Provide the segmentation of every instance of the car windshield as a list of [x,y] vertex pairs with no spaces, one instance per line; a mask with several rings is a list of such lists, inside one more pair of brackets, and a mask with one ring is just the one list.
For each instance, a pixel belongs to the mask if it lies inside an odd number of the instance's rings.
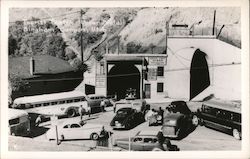
[[176,126],[177,124],[177,120],[169,120],[164,123],[167,125],[172,126]]
[[117,116],[125,116],[130,112],[128,111],[122,110],[118,110],[117,112]]

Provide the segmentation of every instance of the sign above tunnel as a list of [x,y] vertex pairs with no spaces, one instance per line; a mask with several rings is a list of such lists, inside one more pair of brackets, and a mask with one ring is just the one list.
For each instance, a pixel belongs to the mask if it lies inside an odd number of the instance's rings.
[[160,56],[162,57],[149,57],[149,65],[163,66],[167,64],[167,59],[168,58],[164,57]]

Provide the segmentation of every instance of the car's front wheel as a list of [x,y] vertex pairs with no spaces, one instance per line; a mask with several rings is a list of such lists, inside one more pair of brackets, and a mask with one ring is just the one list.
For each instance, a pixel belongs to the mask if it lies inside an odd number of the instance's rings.
[[97,133],[92,133],[90,137],[90,139],[94,140],[98,140],[99,136]]
[[152,151],[162,151],[164,150],[160,150],[162,149],[155,147],[157,148],[153,148]]

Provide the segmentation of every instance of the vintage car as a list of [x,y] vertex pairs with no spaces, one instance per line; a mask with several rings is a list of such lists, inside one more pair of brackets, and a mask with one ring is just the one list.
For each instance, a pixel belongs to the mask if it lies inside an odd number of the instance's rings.
[[135,109],[139,112],[142,112],[144,116],[149,109],[150,109],[150,105],[146,103],[146,100],[142,99],[135,99],[133,100],[122,100],[115,102],[114,108],[114,112],[115,112],[121,108],[128,107]]
[[191,111],[186,104],[186,102],[182,101],[175,101],[171,103],[167,108],[169,112],[164,113],[164,116],[162,129],[164,137],[180,139],[189,134],[198,124],[198,118],[195,113],[191,112]]
[[130,129],[144,122],[144,118],[142,113],[137,111],[138,110],[128,107],[124,107],[126,108],[122,108],[118,110],[117,110],[116,114],[112,120],[110,124],[113,129]]
[[98,139],[103,126],[98,124],[91,124],[87,123],[84,121],[79,122],[75,121],[64,121],[66,122],[59,123],[57,126],[57,134],[56,131],[56,127],[53,127],[48,130],[46,134],[48,140],[56,139],[56,133],[57,135],[59,140],[63,140],[82,139],[89,139],[96,140]]
[[153,126],[162,125],[162,116],[158,114],[156,114],[151,116],[150,116],[148,120],[148,124],[149,126]]
[[127,150],[138,151],[177,151],[180,149],[175,145],[170,144],[168,147],[166,144],[161,145],[159,142],[157,137],[158,131],[139,131],[134,137],[128,138],[116,139],[115,142],[115,146],[117,146]]

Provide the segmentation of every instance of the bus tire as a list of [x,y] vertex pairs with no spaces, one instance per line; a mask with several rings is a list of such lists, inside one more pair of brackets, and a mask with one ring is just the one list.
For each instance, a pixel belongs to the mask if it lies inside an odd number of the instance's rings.
[[67,116],[70,117],[74,117],[76,115],[76,111],[73,109],[69,109],[67,112]]
[[242,139],[241,138],[241,134],[238,129],[233,129],[232,132],[234,138],[238,140]]
[[90,139],[94,140],[98,140],[99,136],[97,133],[93,133],[90,135]]

